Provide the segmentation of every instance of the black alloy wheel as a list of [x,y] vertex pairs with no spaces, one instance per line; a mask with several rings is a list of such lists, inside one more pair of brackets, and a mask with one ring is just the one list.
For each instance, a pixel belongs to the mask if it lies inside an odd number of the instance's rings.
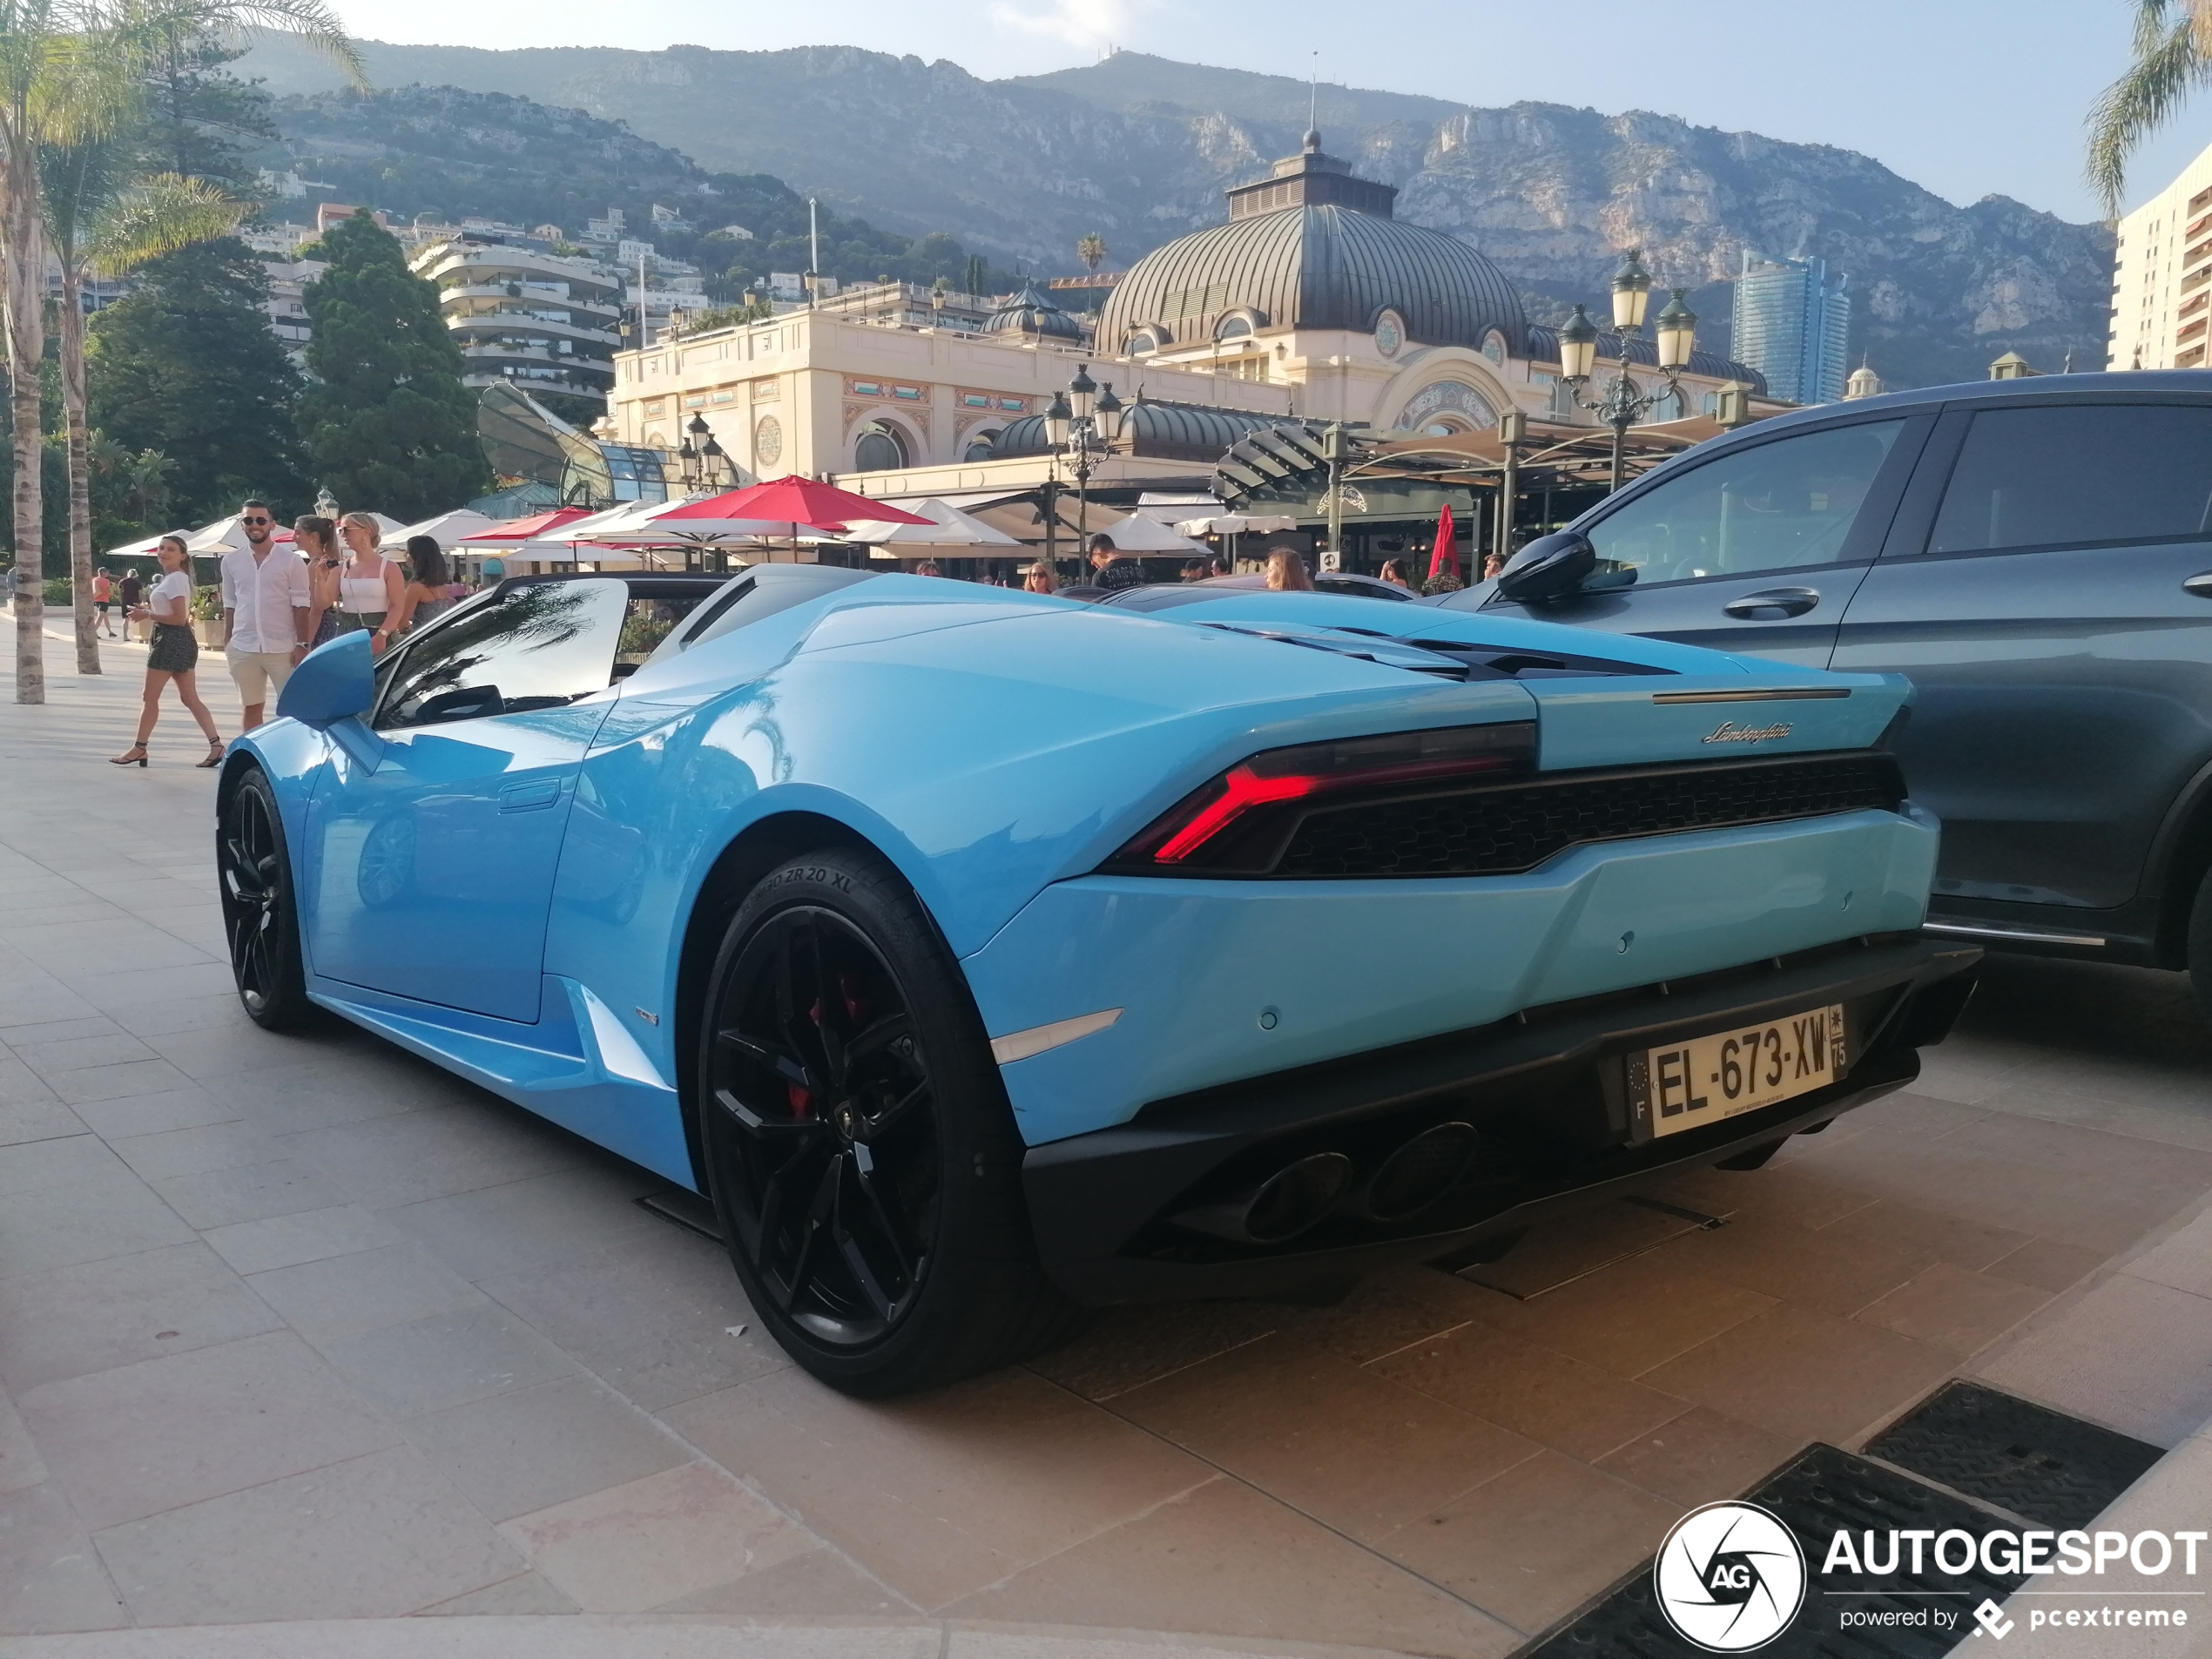
[[847,1392],[876,1395],[921,1387],[1022,1357],[1069,1326],[1073,1312],[1037,1271],[1019,1183],[1021,1142],[966,988],[910,891],[879,860],[845,852],[812,856],[776,871],[746,900],[730,927],[709,988],[699,1067],[709,1180],[737,1271],[764,1323],[803,1366]]
[[288,858],[278,806],[265,774],[250,768],[237,782],[219,817],[217,851],[221,902],[234,978],[243,1006],[257,1024],[272,1030],[294,1029],[311,1022],[316,1009],[307,996]]

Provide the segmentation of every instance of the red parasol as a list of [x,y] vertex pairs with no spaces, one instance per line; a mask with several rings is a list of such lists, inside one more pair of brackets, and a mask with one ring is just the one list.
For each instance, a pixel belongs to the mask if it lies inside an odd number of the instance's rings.
[[1461,577],[1455,545],[1455,530],[1452,509],[1447,502],[1441,509],[1428,577],[1432,580],[1447,572],[1456,580]]
[[654,528],[673,532],[693,527],[693,521],[767,523],[776,525],[779,533],[795,537],[805,530],[840,530],[851,521],[928,525],[931,521],[806,476],[791,475],[682,504],[654,516]]
[[590,516],[590,509],[563,508],[497,523],[484,530],[462,538],[459,546],[474,548],[517,546],[556,528]]

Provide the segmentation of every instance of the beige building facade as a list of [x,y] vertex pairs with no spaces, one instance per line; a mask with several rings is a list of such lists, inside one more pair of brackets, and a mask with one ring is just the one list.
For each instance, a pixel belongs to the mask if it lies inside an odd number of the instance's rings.
[[2202,368],[2207,365],[2208,326],[2212,324],[2212,147],[2206,148],[2169,185],[2119,222],[2107,368],[2114,370]]

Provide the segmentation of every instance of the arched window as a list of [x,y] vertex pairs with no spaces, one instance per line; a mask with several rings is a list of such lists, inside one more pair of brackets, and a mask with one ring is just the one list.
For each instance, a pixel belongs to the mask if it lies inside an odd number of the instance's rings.
[[968,462],[981,462],[995,459],[995,445],[1000,435],[998,429],[985,429],[975,433],[968,439],[961,458]]
[[1128,339],[1127,352],[1131,356],[1150,354],[1161,349],[1169,343],[1165,329],[1155,327],[1148,327],[1133,331]]
[[857,471],[867,472],[902,469],[910,463],[905,442],[896,429],[885,422],[871,421],[863,425],[857,433],[854,451],[854,465]]

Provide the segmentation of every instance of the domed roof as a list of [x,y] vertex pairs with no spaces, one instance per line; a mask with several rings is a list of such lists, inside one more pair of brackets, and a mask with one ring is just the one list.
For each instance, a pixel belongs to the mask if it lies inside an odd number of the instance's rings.
[[1499,329],[1515,354],[1523,349],[1527,320],[1517,289],[1482,253],[1453,236],[1391,218],[1394,189],[1352,176],[1347,163],[1319,153],[1318,134],[1309,134],[1305,153],[1276,165],[1269,179],[1231,191],[1231,219],[1170,243],[1139,260],[1115,287],[1103,307],[1096,336],[1101,350],[1122,352],[1139,329],[1151,331],[1155,350],[1205,343],[1228,312],[1255,312],[1251,326],[1367,332],[1386,308],[1397,313],[1411,343],[1479,347],[1489,330]]
[[[1148,457],[1215,462],[1233,444],[1253,431],[1277,425],[1302,424],[1291,417],[1137,399],[1128,403],[1123,434],[1131,454]],[[1053,454],[1044,417],[1034,415],[1017,419],[1006,427],[993,444],[993,459],[1003,459]]]
[[1029,281],[1025,280],[1022,287],[992,312],[982,326],[985,332],[1019,334],[1034,337],[1081,341],[1084,336],[1082,326]]

